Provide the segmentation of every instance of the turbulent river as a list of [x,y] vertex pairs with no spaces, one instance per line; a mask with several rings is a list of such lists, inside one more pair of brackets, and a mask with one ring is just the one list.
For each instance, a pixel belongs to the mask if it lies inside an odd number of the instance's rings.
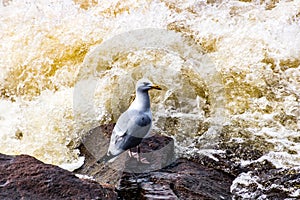
[[[276,168],[299,173],[300,157],[300,1],[233,1],[213,0],[209,1],[143,0],[106,0],[100,1],[90,0],[2,0],[0,8],[0,152],[7,154],[29,154],[45,162],[57,165],[69,170],[75,169],[83,165],[84,159],[77,148],[88,130],[102,124],[113,123],[128,106],[134,97],[134,88],[137,80],[145,76],[164,90],[151,92],[152,109],[154,121],[152,129],[156,132],[173,137],[176,142],[176,153],[181,156],[190,157],[204,155],[217,160],[216,155],[223,155],[227,150],[234,154],[234,162],[242,166],[268,161]],[[237,198],[252,198],[253,191],[247,191],[247,185],[256,184],[261,191],[265,185],[260,184],[257,176],[252,171],[238,175],[231,188]],[[274,184],[274,188],[285,190],[292,198],[300,195],[299,185],[287,187]]]

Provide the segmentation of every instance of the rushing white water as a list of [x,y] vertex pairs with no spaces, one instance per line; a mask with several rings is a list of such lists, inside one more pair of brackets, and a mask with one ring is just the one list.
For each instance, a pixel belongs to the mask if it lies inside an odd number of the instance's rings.
[[300,165],[300,117],[300,1],[254,1],[250,2],[234,1],[215,1],[211,4],[204,1],[180,1],[170,0],[152,1],[140,0],[116,1],[52,0],[31,0],[2,1],[0,8],[0,71],[0,152],[8,154],[29,154],[47,163],[55,164],[71,170],[81,165],[84,161],[76,148],[87,130],[98,125],[113,122],[126,109],[133,97],[135,81],[144,75],[165,89],[161,92],[152,93],[152,106],[155,123],[154,130],[173,137],[176,141],[178,153],[187,156],[218,149],[218,143],[239,143],[249,147],[255,142],[254,148],[261,152],[262,156],[239,159],[241,163],[249,163],[265,159],[269,160],[277,167],[294,167]]

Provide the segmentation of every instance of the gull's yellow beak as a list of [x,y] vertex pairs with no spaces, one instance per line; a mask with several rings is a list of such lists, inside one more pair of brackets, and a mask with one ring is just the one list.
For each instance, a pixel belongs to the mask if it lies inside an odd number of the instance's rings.
[[152,85],[151,88],[152,89],[162,90],[162,88],[160,86],[156,85]]

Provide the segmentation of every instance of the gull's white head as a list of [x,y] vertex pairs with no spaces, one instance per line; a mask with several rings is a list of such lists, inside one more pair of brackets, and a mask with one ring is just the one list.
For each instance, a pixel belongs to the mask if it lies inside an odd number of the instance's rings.
[[136,85],[136,91],[139,92],[137,91],[143,92],[147,92],[149,90],[154,89],[161,90],[161,87],[157,86],[159,85],[154,85],[150,80],[143,78],[139,80]]

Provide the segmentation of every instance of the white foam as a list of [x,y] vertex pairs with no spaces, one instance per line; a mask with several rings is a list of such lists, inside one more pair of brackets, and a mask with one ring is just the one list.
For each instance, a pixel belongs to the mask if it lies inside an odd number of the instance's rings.
[[[300,165],[299,155],[300,150],[296,141],[299,136],[300,121],[299,116],[299,67],[296,62],[300,55],[300,28],[297,14],[300,8],[299,1],[279,1],[273,9],[265,9],[265,3],[229,1],[213,4],[202,2],[169,0],[165,3],[154,1],[103,1],[86,9],[82,9],[72,1],[48,0],[25,1],[14,0],[7,6],[0,5],[0,58],[0,83],[2,98],[0,102],[1,145],[0,149],[2,153],[13,154],[28,153],[48,163],[69,166],[75,165],[79,166],[82,160],[76,147],[85,131],[97,125],[112,122],[127,108],[134,90],[134,81],[145,75],[154,82],[163,86],[165,90],[152,94],[155,130],[174,137],[184,153],[198,153],[196,142],[203,141],[216,145],[223,125],[231,126],[233,130],[243,127],[251,137],[259,136],[276,146],[260,159],[268,159],[279,167]],[[83,87],[81,95],[93,100],[88,104],[78,102],[75,109],[73,103],[76,78],[82,81],[83,75],[94,80],[92,89],[88,87]],[[131,31],[145,28],[155,28],[159,30],[153,38],[149,31],[144,35],[139,32],[139,40],[117,40],[118,36]],[[177,30],[179,37],[166,37],[165,33],[167,29]],[[82,65],[83,57],[92,69],[86,68]],[[245,142],[247,138],[236,138],[237,142]],[[99,44],[102,48],[100,54],[92,55],[99,50]],[[140,48],[149,45],[153,48],[144,49]],[[104,43],[115,39],[116,43]],[[193,147],[196,151],[186,151]],[[99,62],[101,54],[103,62]],[[132,47],[128,53],[128,47]]]

